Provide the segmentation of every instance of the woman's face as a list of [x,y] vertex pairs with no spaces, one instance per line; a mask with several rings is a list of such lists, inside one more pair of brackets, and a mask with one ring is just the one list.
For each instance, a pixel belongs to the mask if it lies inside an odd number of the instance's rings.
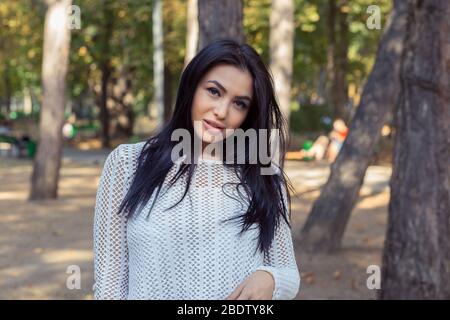
[[198,137],[201,137],[203,146],[219,141],[229,136],[233,131],[224,129],[238,129],[247,117],[253,96],[253,78],[249,72],[230,65],[218,65],[210,70],[200,81],[196,89],[194,96],[192,110],[192,118],[194,130]]

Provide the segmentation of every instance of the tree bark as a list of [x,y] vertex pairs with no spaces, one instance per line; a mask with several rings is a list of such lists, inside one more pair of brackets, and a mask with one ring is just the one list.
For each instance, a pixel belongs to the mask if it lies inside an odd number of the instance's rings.
[[348,125],[350,113],[348,107],[348,87],[346,77],[348,60],[347,57],[349,43],[348,42],[348,28],[347,13],[342,9],[348,2],[341,0],[338,5],[337,0],[328,0],[327,25],[328,40],[327,59],[328,85],[328,99],[333,111],[334,118],[342,118]]
[[121,66],[116,75],[111,78],[108,84],[108,97],[107,102],[110,120],[110,137],[129,137],[133,135],[134,114],[133,109],[134,100],[133,91],[133,87],[134,69],[126,66]]
[[450,1],[434,0],[419,1],[415,0],[408,21],[407,35],[401,75],[401,92],[398,110],[396,114],[397,132],[394,150],[393,174],[390,181],[391,191],[387,236],[385,241],[380,299],[450,299],[450,59]]
[[299,235],[300,240],[305,250],[312,252],[333,252],[340,248],[344,232],[352,210],[358,198],[359,191],[363,182],[366,171],[380,137],[381,129],[389,112],[395,105],[399,91],[399,69],[404,40],[406,17],[411,0],[398,0],[394,2],[394,7],[386,28],[379,45],[376,61],[364,89],[359,106],[351,123],[349,134],[336,160],[332,165],[330,175],[311,211],[304,226]]
[[165,64],[164,69],[164,91],[165,89],[164,96],[164,122],[167,123],[170,119],[172,115],[172,102],[173,104],[172,97],[172,73],[169,65]]
[[4,79],[5,97],[3,101],[5,113],[6,117],[9,117],[9,114],[11,109],[11,105],[12,89],[10,76],[9,71],[9,64],[7,61],[5,64],[4,75]]
[[102,42],[102,54],[100,57],[101,83],[101,89],[99,98],[100,118],[102,129],[101,139],[103,148],[110,148],[110,115],[107,104],[108,98],[108,85],[112,72],[112,68],[110,62],[110,42],[113,32],[113,19],[111,18],[113,15],[113,11],[110,6],[110,1],[106,0],[103,4],[103,18],[105,22],[104,29],[104,33],[101,40]]
[[333,97],[333,85],[336,81],[335,69],[336,69],[335,65],[336,37],[336,23],[337,7],[336,0],[328,0],[327,12],[326,16],[327,34],[328,41],[327,54],[327,80],[328,102],[330,103],[333,110],[333,115],[336,115],[334,102]]
[[187,7],[187,24],[186,47],[186,51],[184,63],[184,68],[195,55],[197,51],[198,45],[199,33],[198,10],[198,0],[188,0]]
[[337,22],[339,27],[338,31],[339,37],[339,41],[336,48],[336,76],[334,86],[334,95],[333,99],[336,106],[335,118],[342,118],[348,125],[350,122],[350,115],[348,91],[348,85],[346,77],[348,70],[349,28],[348,14],[345,10],[348,4],[347,0],[340,1],[340,7],[338,13],[338,20]]
[[[157,124],[160,128],[164,123],[164,59],[163,36],[163,16],[161,0],[155,0],[153,6],[152,20],[153,28],[153,66],[154,88],[153,105],[156,109],[156,116]],[[150,109],[148,114],[151,114]]]
[[71,0],[47,1],[48,7],[45,20],[44,33],[42,77],[42,81],[43,99],[41,111],[39,131],[39,143],[36,158],[34,163],[31,186],[30,200],[53,198],[57,197],[59,174],[61,161],[62,145],[62,129],[64,117],[66,81],[70,43],[70,30],[68,27],[68,17],[66,8],[71,5]]
[[199,51],[212,41],[221,38],[231,38],[241,43],[245,40],[243,29],[243,7],[242,0],[198,0],[198,17],[200,34],[199,35]]
[[290,114],[290,96],[293,67],[294,30],[294,5],[293,0],[280,0],[272,2],[270,20],[270,68],[272,72],[276,91],[279,102],[280,108],[286,120],[289,122]]
[[101,81],[100,104],[100,118],[102,126],[102,136],[101,134],[102,146],[104,148],[110,148],[110,115],[107,104],[108,98],[108,84],[111,74],[111,69],[109,59],[103,61],[101,67]]

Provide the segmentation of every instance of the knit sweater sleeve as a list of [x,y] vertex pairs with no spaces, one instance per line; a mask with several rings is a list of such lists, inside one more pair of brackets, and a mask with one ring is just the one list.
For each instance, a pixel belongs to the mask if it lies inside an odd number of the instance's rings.
[[[271,273],[275,281],[275,288],[272,297],[273,300],[287,300],[294,299],[299,291],[300,283],[300,276],[295,256],[291,231],[284,218],[280,218],[280,224],[276,230],[274,239],[270,248],[268,257],[264,259],[264,264],[255,270],[262,270]],[[283,187],[283,198],[286,208],[288,208],[286,193],[286,189]]]
[[128,162],[123,147],[125,145],[121,145],[110,153],[105,162],[100,179],[96,197],[94,220],[94,284],[93,289],[94,295],[94,299],[126,299],[128,292],[128,253],[126,235],[126,218],[118,214],[118,210],[126,192],[126,182],[128,175]]

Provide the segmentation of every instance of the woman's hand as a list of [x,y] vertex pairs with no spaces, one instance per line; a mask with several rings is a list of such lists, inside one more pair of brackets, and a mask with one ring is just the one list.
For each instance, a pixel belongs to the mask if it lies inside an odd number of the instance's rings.
[[273,277],[268,271],[258,270],[253,273],[240,284],[225,300],[271,300],[275,286],[275,282]]

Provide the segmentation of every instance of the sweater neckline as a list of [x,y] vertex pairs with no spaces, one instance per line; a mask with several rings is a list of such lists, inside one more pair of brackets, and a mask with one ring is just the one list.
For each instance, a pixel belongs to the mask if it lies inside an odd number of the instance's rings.
[[202,158],[198,158],[197,161],[199,163],[208,163],[219,164],[223,164],[223,161],[219,159]]
[[[201,163],[208,164],[223,164],[223,161],[220,159],[203,158],[199,157],[195,160],[197,161],[193,164],[203,164]],[[174,162],[177,164],[183,163],[186,158],[186,155],[184,155]]]

